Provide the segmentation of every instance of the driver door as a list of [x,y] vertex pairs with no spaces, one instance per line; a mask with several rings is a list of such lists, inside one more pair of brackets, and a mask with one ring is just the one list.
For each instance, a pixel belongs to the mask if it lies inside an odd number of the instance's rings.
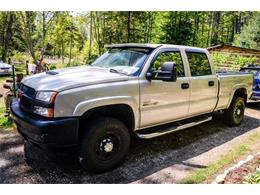
[[141,128],[165,123],[184,118],[188,115],[190,93],[189,82],[189,78],[185,76],[187,75],[187,70],[185,70],[181,54],[179,50],[164,50],[160,51],[152,62],[149,71],[151,72],[156,70],[160,70],[164,62],[176,62],[177,78],[177,82],[170,81],[152,80],[150,81],[146,79],[140,82],[140,102],[141,124],[140,123]]

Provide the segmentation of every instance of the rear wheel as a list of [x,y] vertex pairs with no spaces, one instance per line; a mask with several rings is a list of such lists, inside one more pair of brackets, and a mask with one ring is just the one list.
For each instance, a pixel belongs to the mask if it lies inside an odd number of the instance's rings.
[[235,126],[240,125],[244,118],[245,104],[245,103],[244,99],[240,97],[234,97],[230,106],[226,111],[225,109],[224,118],[225,116],[225,121],[228,125],[233,126]]
[[104,172],[110,170],[114,168],[119,164],[120,164],[125,157],[128,151],[130,144],[130,136],[127,127],[120,121],[114,118],[107,117],[103,117],[96,120],[87,126],[84,132],[80,147],[79,158],[80,164],[86,169],[93,172]]

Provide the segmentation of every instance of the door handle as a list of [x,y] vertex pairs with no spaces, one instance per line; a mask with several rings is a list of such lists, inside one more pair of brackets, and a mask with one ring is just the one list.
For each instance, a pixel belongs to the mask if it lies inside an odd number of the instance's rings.
[[210,86],[214,86],[215,82],[213,81],[209,81],[208,84]]
[[188,89],[189,87],[189,83],[182,83],[181,86],[182,89]]

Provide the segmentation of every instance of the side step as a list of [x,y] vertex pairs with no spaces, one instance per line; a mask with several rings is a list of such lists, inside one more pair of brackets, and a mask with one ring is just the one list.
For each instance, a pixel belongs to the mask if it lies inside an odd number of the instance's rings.
[[138,131],[139,133],[134,134],[139,138],[144,139],[148,139],[158,137],[167,134],[184,129],[195,126],[208,121],[212,120],[212,116],[206,115],[202,116],[196,117],[189,119],[188,119],[173,123],[165,125],[162,125],[158,127],[154,128],[143,129]]

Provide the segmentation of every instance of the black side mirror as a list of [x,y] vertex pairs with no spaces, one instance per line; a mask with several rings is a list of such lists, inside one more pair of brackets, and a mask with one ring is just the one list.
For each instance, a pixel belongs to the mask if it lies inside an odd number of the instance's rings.
[[175,62],[165,62],[162,66],[161,70],[150,72],[147,73],[146,78],[149,80],[158,80],[167,81],[171,81],[175,82],[177,79],[177,75],[176,66]]

